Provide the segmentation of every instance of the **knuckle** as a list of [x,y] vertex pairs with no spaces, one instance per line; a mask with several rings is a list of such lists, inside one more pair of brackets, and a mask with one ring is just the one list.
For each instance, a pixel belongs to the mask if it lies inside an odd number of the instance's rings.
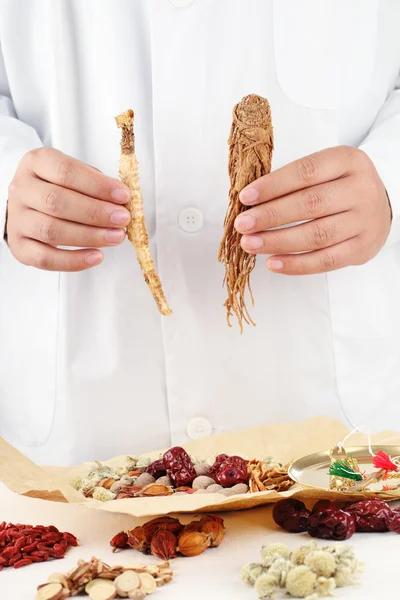
[[311,238],[312,245],[318,248],[322,248],[326,246],[331,241],[334,234],[333,228],[326,225],[315,224],[312,231]]
[[60,201],[59,194],[54,187],[49,191],[48,191],[44,197],[43,202],[46,209],[49,214],[56,215],[60,212]]
[[334,270],[336,268],[337,264],[337,259],[335,256],[332,252],[325,252],[322,257],[321,260],[321,266],[324,271]]
[[94,201],[95,202],[92,202],[88,208],[86,213],[87,219],[90,224],[95,224],[95,225],[103,223],[106,220],[103,209]]
[[263,208],[263,218],[265,221],[266,225],[268,228],[272,228],[278,225],[278,215],[276,209],[271,205],[267,203],[266,203]]
[[305,209],[307,215],[313,217],[319,216],[325,204],[325,202],[323,194],[315,189],[308,189],[302,196],[302,201],[303,205],[302,208]]
[[51,267],[52,263],[51,259],[47,253],[46,251],[42,250],[37,252],[35,256],[34,255],[33,265],[43,270],[49,270]]
[[299,161],[298,166],[298,176],[300,181],[305,184],[309,185],[315,181],[320,171],[320,167],[318,159],[314,156],[308,156]]
[[59,164],[58,169],[58,180],[63,187],[68,187],[73,182],[75,173],[74,172],[74,168],[72,163],[73,162],[66,158],[63,158]]
[[39,236],[41,240],[50,244],[55,244],[59,238],[59,230],[57,226],[56,226],[54,222],[48,222],[44,221],[39,224]]

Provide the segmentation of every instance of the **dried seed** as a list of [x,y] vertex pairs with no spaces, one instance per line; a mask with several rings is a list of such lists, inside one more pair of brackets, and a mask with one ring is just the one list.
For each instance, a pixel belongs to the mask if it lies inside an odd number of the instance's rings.
[[141,584],[138,574],[131,570],[127,570],[116,578],[114,582],[118,595],[122,597],[127,597],[130,592],[140,588]]
[[156,590],[157,586],[154,577],[148,573],[140,573],[139,575],[141,587],[141,590],[145,592],[146,594],[150,594],[154,592]]
[[57,583],[51,583],[45,585],[39,589],[36,596],[36,600],[59,600],[63,595],[63,588],[61,584]]

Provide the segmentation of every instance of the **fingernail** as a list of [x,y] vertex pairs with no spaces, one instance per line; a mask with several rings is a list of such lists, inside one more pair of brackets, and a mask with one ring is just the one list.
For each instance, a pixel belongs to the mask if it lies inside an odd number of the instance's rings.
[[114,189],[111,194],[111,197],[114,201],[119,202],[128,202],[128,199],[129,201],[131,195],[128,189],[121,187]]
[[263,240],[261,237],[257,236],[246,236],[242,238],[242,244],[243,248],[247,251],[252,251],[260,249],[263,247]]
[[249,231],[254,228],[255,224],[255,220],[253,216],[249,215],[241,215],[236,218],[235,225],[236,230],[243,233]]
[[257,201],[259,197],[259,193],[256,188],[252,187],[247,187],[249,188],[246,188],[241,192],[239,196],[240,200],[243,204],[251,204]]
[[124,238],[125,234],[124,230],[120,229],[108,229],[105,234],[105,241],[112,244],[121,242]]
[[103,255],[102,253],[98,251],[99,252],[93,252],[86,255],[85,260],[87,264],[92,265],[100,264],[103,260]]
[[284,265],[284,264],[281,260],[275,259],[269,259],[267,262],[267,268],[273,271],[278,271],[283,269]]
[[124,225],[128,225],[130,221],[130,217],[129,213],[125,210],[124,211],[120,210],[120,211],[113,212],[110,217],[111,224],[126,226]]

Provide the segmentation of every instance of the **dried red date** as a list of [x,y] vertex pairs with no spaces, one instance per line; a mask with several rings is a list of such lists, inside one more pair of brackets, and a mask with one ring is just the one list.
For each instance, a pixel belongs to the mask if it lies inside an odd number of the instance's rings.
[[339,541],[348,539],[353,535],[356,530],[355,520],[354,516],[344,511],[337,508],[332,502],[323,500],[317,502],[307,520],[307,531],[313,537],[323,539],[330,539]]
[[388,531],[388,527],[387,522],[392,513],[392,511],[388,504],[381,500],[377,499],[372,499],[354,503],[346,507],[346,511],[354,516],[356,525],[356,530],[359,532],[384,532]]
[[165,465],[163,459],[158,459],[160,460],[155,461],[148,466],[145,471],[145,472],[150,474],[151,475],[156,479],[166,475],[167,473]]
[[197,476],[194,466],[187,452],[182,447],[174,447],[167,451],[163,456],[163,460],[166,472],[174,483],[176,487],[185,486],[189,485]]
[[398,534],[400,534],[400,511],[395,509],[387,519],[386,523],[389,530]]
[[307,520],[310,512],[306,507],[303,502],[295,499],[286,499],[277,502],[274,506],[273,511],[273,519],[278,525],[287,531],[293,533],[298,533],[306,531],[307,525]]
[[217,456],[213,465],[210,471],[210,475],[216,482],[224,487],[232,487],[239,483],[247,483],[248,481],[247,461],[238,456],[229,456],[225,454],[222,454]]

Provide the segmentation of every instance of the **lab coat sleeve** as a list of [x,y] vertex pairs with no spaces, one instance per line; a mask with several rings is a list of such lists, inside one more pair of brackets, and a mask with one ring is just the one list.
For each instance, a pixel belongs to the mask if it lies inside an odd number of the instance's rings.
[[24,154],[28,151],[42,146],[40,138],[35,129],[19,120],[13,104],[4,62],[0,46],[0,244],[5,243],[4,239],[8,196],[8,188],[17,169],[19,163]]
[[393,217],[391,232],[386,244],[391,244],[400,242],[400,124],[400,74],[399,76],[396,88],[392,91],[383,107],[379,113],[375,122],[367,137],[360,146],[360,147],[372,160],[386,188],[390,201],[392,207]]

